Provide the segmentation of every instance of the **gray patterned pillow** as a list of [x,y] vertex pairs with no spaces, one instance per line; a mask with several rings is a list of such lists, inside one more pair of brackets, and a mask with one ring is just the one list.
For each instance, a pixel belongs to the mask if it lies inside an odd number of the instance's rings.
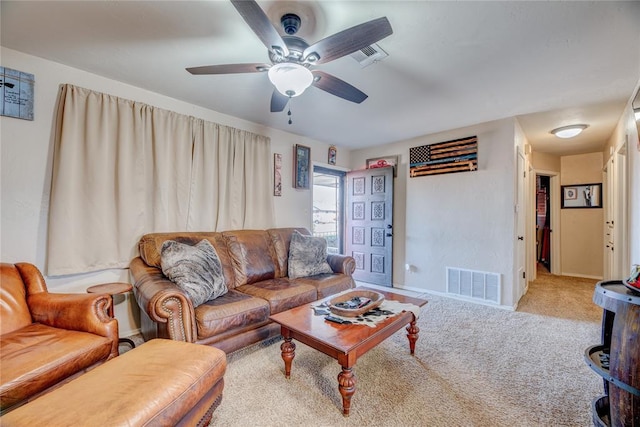
[[324,273],[333,273],[333,271],[327,262],[327,243],[325,239],[320,237],[305,236],[294,230],[292,235],[289,252],[288,267],[288,277],[292,279],[302,277],[306,277]]
[[209,241],[203,240],[193,246],[170,240],[164,242],[161,249],[161,265],[164,275],[177,284],[190,298],[195,308],[205,302],[216,298],[226,293],[227,289],[220,260],[215,250]]

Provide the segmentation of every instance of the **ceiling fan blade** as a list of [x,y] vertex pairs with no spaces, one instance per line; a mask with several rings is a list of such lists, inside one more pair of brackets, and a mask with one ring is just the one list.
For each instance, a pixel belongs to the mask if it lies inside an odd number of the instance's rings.
[[274,90],[271,99],[271,112],[279,112],[283,111],[288,102],[290,98],[282,94],[275,89]]
[[334,76],[318,70],[313,70],[314,80],[312,85],[331,94],[355,103],[362,103],[368,96],[357,88]]
[[248,63],[244,64],[233,64],[213,65],[185,68],[188,72],[194,75],[230,74],[241,73],[250,73],[267,71],[272,66],[262,63]]
[[280,35],[267,16],[257,3],[253,0],[230,0],[233,5],[253,31],[270,51],[285,57],[289,55],[288,48]]
[[[392,34],[393,30],[387,18],[383,17],[347,29],[325,38],[306,48],[302,55],[304,59],[316,64],[326,63],[364,48]],[[319,58],[314,60],[315,57]]]

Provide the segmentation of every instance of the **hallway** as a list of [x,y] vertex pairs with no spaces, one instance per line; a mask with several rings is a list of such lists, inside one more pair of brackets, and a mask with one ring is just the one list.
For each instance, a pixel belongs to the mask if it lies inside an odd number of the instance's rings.
[[554,275],[550,274],[542,264],[538,263],[537,279],[529,283],[528,291],[519,302],[517,311],[547,316],[592,322],[600,322],[602,317],[602,309],[594,304],[592,300],[597,280],[574,277]]

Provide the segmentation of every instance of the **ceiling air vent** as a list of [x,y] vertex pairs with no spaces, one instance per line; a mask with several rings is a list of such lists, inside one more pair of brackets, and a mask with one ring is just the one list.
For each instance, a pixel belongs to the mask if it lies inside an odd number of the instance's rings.
[[374,43],[373,44],[355,52],[351,55],[363,68],[374,63],[379,61],[387,57],[388,55],[381,47]]

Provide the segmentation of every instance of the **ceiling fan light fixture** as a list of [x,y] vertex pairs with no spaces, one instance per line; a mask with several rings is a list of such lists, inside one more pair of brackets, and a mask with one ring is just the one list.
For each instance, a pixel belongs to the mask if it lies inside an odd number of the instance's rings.
[[290,97],[300,96],[313,82],[313,75],[308,68],[296,63],[280,63],[270,67],[268,74],[269,78],[272,83],[281,94]]
[[585,124],[576,124],[578,125],[573,125],[561,127],[551,130],[553,131],[549,132],[557,137],[565,139],[572,138],[578,135],[585,129],[589,126]]

